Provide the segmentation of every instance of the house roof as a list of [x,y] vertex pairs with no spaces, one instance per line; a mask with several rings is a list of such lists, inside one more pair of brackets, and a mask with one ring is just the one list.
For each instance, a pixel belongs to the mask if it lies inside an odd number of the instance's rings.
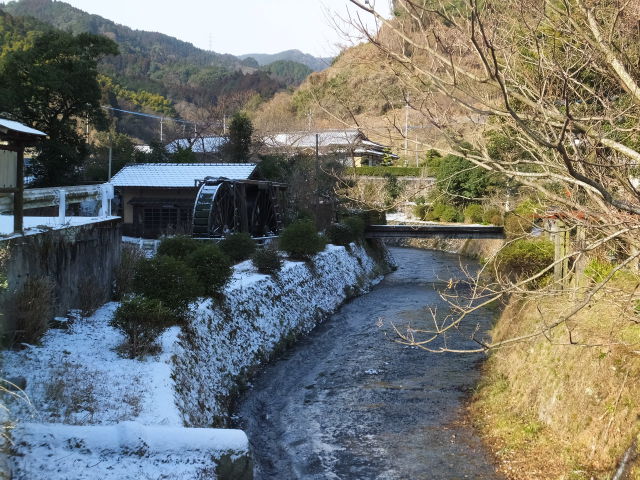
[[257,164],[249,163],[234,164],[226,163],[149,163],[145,164],[135,164],[126,166],[111,178],[111,183],[117,187],[154,187],[179,188],[194,187],[197,180],[202,180],[207,177],[217,178],[222,177],[237,180],[244,180],[249,179],[255,170]]
[[209,137],[191,138],[185,138],[177,139],[167,144],[165,148],[168,153],[175,153],[179,148],[186,149],[190,148],[193,153],[217,153],[223,145],[228,141],[228,137],[216,136],[207,136]]
[[8,135],[10,136],[14,135],[28,137],[43,137],[47,135],[46,133],[40,131],[27,126],[21,123],[14,121],[2,118],[0,118],[0,134]]
[[321,147],[334,146],[339,146],[348,147],[360,142],[365,138],[361,131],[354,129],[350,130],[328,130],[316,132],[300,132],[280,133],[264,139],[267,146],[278,147],[315,148],[316,142],[316,133],[318,136],[318,142]]
[[360,153],[364,152],[376,155],[382,155],[386,146],[370,140],[359,129],[349,129],[347,130],[328,130],[316,132],[302,132],[280,133],[264,139],[265,145],[272,148],[278,148],[315,149],[316,145],[316,135],[318,135],[318,146],[326,150],[327,148],[337,151],[347,151],[355,148],[359,148]]

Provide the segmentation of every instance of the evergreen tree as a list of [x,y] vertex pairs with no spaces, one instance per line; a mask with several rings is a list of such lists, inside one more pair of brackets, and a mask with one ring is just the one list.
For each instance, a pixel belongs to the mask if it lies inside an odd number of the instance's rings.
[[[97,61],[104,55],[117,54],[118,50],[115,43],[103,36],[88,34],[73,35],[58,31],[47,31],[39,33],[31,33],[28,38],[22,40],[21,48],[5,48],[0,57],[0,114],[24,123],[47,133],[49,138],[41,142],[33,159],[30,173],[36,177],[36,183],[41,186],[49,186],[73,183],[79,174],[81,165],[88,153],[88,147],[83,134],[85,122],[89,122],[95,126],[105,125],[105,119],[100,106],[101,91],[97,79]],[[11,28],[11,24],[3,22],[0,27]]]
[[250,153],[251,145],[251,138],[253,131],[253,125],[250,119],[245,113],[240,112],[235,114],[231,121],[229,128],[229,141],[226,145],[226,150],[230,159],[235,162],[247,162]]

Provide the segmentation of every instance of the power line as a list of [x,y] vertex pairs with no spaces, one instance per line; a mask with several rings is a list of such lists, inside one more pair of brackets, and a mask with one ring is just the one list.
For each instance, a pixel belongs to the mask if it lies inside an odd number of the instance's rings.
[[129,114],[151,118],[156,119],[161,121],[166,120],[170,120],[179,123],[198,125],[197,123],[184,120],[161,116],[132,111],[125,110],[107,106],[102,106],[103,109]]

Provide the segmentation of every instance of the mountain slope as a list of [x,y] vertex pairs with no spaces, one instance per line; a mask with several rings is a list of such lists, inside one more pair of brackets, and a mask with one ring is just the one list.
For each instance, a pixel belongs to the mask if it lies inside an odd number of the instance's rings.
[[185,115],[195,107],[206,107],[217,104],[219,98],[240,94],[246,96],[256,93],[265,98],[269,98],[276,92],[288,86],[284,79],[268,72],[248,67],[235,57],[201,50],[191,44],[163,34],[135,30],[98,16],[89,14],[61,1],[43,0],[21,0],[10,2],[0,8],[13,16],[30,16],[57,28],[75,33],[86,32],[108,36],[119,44],[120,55],[102,60],[100,72],[113,78],[122,86],[131,90],[144,90],[167,97],[175,103],[185,105],[181,114]]
[[257,53],[241,55],[237,58],[242,59],[252,58],[257,61],[258,65],[263,66],[279,61],[290,61],[300,63],[307,66],[314,71],[319,71],[323,70],[329,66],[333,59],[329,57],[325,58],[315,57],[309,54],[304,53],[297,49],[293,49],[273,54],[261,54]]

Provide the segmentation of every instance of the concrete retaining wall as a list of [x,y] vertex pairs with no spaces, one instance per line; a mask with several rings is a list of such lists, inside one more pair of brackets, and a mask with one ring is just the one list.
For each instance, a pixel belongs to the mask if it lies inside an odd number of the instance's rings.
[[[120,222],[118,218],[58,229],[45,230],[39,233],[13,237],[0,242],[0,247],[9,247],[9,256],[6,268],[9,294],[19,289],[28,278],[49,277],[55,284],[55,315],[63,315],[71,309],[81,307],[89,298],[98,305],[110,300],[112,288],[114,268],[118,265],[120,257],[121,241]],[[5,331],[12,331],[11,319],[5,317]]]

